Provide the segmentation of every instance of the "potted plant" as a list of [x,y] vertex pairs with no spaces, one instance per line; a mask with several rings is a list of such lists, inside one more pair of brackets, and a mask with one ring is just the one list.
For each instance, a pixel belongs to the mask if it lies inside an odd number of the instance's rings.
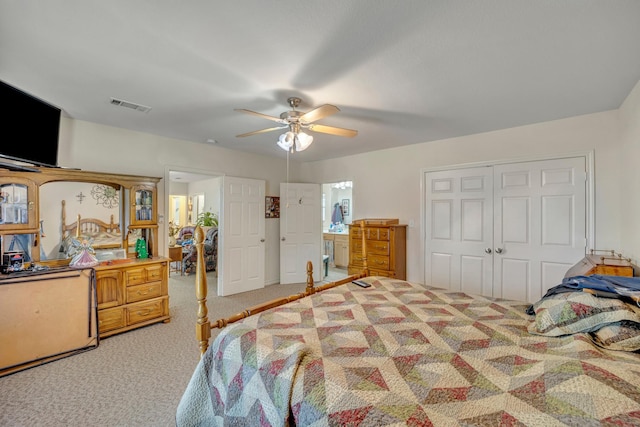
[[218,227],[218,220],[217,215],[211,212],[203,212],[198,215],[196,222],[196,226],[207,227]]

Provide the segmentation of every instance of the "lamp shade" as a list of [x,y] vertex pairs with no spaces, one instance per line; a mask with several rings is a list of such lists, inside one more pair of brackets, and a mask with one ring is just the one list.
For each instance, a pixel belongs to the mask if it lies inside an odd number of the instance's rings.
[[279,136],[278,142],[277,140],[277,145],[286,151],[290,150],[294,144],[295,135],[293,132],[289,131]]
[[296,135],[295,141],[296,151],[302,151],[306,149],[310,146],[313,141],[313,136],[307,134],[303,132],[301,132]]

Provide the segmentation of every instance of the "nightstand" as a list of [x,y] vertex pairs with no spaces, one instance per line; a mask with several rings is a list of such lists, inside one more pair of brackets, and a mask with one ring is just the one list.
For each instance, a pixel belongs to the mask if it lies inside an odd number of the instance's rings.
[[170,276],[171,271],[178,272],[182,275],[182,268],[183,250],[182,246],[173,246],[169,248],[169,257],[171,261],[170,263],[169,274]]

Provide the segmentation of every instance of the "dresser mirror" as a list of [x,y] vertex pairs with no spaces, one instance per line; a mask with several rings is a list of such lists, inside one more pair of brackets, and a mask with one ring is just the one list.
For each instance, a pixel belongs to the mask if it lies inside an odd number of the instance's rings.
[[94,183],[67,181],[46,182],[40,186],[39,200],[40,234],[40,260],[44,262],[54,260],[66,259],[71,239],[80,234],[80,240],[85,239],[91,242],[92,246],[97,252],[123,249],[123,233],[122,220],[124,215],[123,206],[123,195],[119,185],[114,186],[102,183]]

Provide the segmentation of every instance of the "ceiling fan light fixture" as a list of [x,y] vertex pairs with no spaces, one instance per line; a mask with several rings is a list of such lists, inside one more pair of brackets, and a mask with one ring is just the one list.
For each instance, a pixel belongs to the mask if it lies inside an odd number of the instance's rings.
[[313,136],[307,134],[303,132],[299,132],[295,137],[295,141],[296,151],[303,151],[309,147],[313,141]]
[[281,148],[286,151],[288,151],[293,147],[295,138],[295,134],[293,132],[289,131],[279,136],[277,143],[277,145]]

